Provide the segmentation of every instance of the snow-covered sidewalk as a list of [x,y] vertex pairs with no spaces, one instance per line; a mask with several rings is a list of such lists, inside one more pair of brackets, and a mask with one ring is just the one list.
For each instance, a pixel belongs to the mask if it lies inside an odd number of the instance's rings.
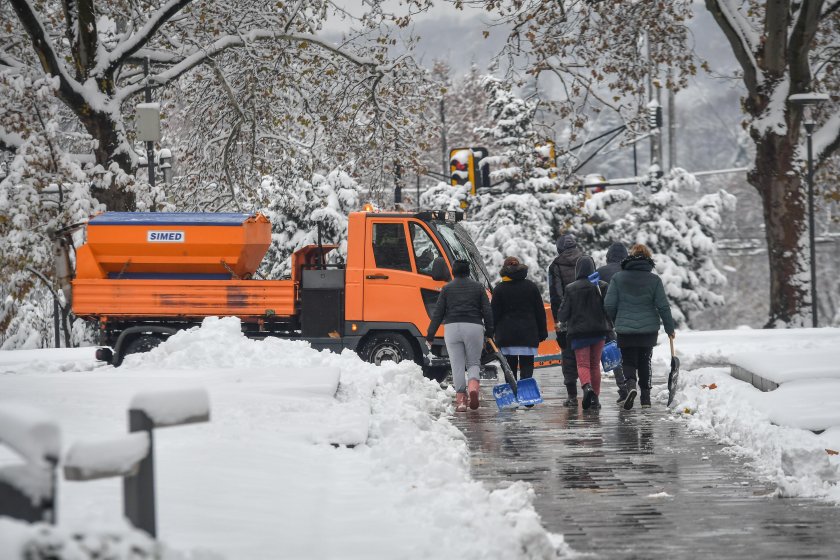
[[[155,441],[159,536],[170,548],[183,551],[209,550],[228,558],[554,558],[564,548],[561,536],[547,534],[532,506],[533,492],[524,482],[492,491],[470,477],[468,451],[462,435],[446,418],[453,397],[425,378],[414,364],[373,367],[348,351],[341,355],[314,351],[304,343],[279,340],[252,341],[241,335],[238,319],[207,319],[202,328],[176,335],[149,354],[129,357],[121,368],[98,367],[79,350],[35,352],[29,364],[10,353],[0,353],[0,399],[24,402],[47,410],[59,420],[65,449],[76,440],[116,436],[126,432],[126,408],[133,395],[141,391],[205,386],[210,396],[211,422],[156,430]],[[90,482],[59,482],[59,524],[65,530],[124,529],[120,481],[113,479]],[[0,558],[15,558],[9,547],[19,542],[7,524],[0,524]],[[16,460],[5,451],[0,464]]]
[[[674,411],[687,421],[689,429],[730,445],[732,452],[751,460],[757,474],[772,480],[777,486],[779,496],[817,497],[840,503],[840,457],[834,453],[840,449],[840,379],[830,361],[840,347],[840,329],[823,329],[715,331],[679,334],[675,344],[683,366]],[[731,375],[729,364],[751,369],[779,384],[777,389],[765,392]],[[667,371],[668,347],[657,347],[655,354],[655,369]],[[666,391],[660,386],[659,401],[665,403]]]

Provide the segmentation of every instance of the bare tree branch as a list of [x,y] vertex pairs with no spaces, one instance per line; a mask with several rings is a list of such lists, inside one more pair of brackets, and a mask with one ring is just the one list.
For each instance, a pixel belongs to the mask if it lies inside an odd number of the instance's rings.
[[106,59],[99,62],[93,72],[94,76],[113,72],[147,44],[159,29],[192,0],[170,0],[156,11],[141,28],[137,30],[115,48]]
[[750,94],[754,95],[763,79],[759,66],[755,58],[754,46],[748,38],[740,25],[740,15],[732,13],[730,4],[724,0],[706,0],[706,6],[726,36],[744,73],[744,80]]
[[[268,29],[256,29],[242,35],[229,35],[219,39],[207,47],[197,50],[172,67],[165,71],[150,77],[150,82],[156,87],[164,85],[176,79],[193,68],[206,62],[208,58],[213,57],[230,48],[242,46],[250,42],[261,40],[268,40],[287,41],[300,44],[313,44],[341,57],[358,66],[369,67],[375,71],[374,75],[381,75],[382,71],[374,60],[369,58],[356,56],[344,50],[340,49],[318,37],[308,34],[278,34]],[[142,90],[145,84],[139,83],[122,89],[118,95],[118,99],[122,101]]]
[[790,61],[791,89],[790,94],[811,90],[810,52],[812,43],[818,27],[820,11],[824,0],[810,0],[801,6],[798,17],[791,32],[789,45]]

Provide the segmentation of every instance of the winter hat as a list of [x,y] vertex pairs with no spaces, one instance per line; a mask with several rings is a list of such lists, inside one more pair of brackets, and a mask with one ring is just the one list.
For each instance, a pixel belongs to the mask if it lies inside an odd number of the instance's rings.
[[566,250],[571,249],[577,247],[576,238],[571,234],[564,234],[557,239],[556,246],[558,253],[562,253]]
[[582,255],[577,261],[575,267],[576,279],[584,279],[595,272],[594,260],[588,255]]
[[622,243],[618,242],[613,242],[609,248],[606,255],[606,259],[607,263],[619,263],[628,256],[628,250]]
[[524,279],[527,275],[528,267],[522,263],[518,258],[510,256],[505,258],[503,265],[500,271],[500,276],[505,280],[519,280]]
[[452,269],[453,275],[456,277],[465,277],[469,276],[470,272],[470,267],[469,262],[465,260],[460,259],[453,262]]

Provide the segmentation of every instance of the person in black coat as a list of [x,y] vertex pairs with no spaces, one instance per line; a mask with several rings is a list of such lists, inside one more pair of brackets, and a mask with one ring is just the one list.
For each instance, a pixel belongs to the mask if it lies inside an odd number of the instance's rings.
[[493,290],[491,305],[495,330],[495,340],[516,378],[519,369],[522,379],[533,377],[534,358],[537,354],[539,343],[547,338],[547,322],[544,304],[540,291],[536,284],[526,278],[528,268],[515,257],[506,257],[500,272],[502,280]]
[[[566,286],[575,281],[575,264],[583,254],[572,234],[564,234],[557,239],[556,244],[558,255],[549,267],[548,271],[549,281],[549,292],[551,309],[554,320],[558,321],[557,316],[560,306],[565,295]],[[565,406],[577,407],[577,367],[575,359],[575,354],[567,342],[566,335],[566,327],[561,322],[557,322],[556,331],[557,341],[562,350],[562,371],[567,392],[567,398],[564,402]]]
[[[621,263],[628,255],[628,249],[621,243],[615,242],[607,249],[606,260],[606,264],[597,269],[601,281],[605,282],[609,284],[613,276],[617,273],[621,271]],[[614,379],[618,388],[619,396],[616,402],[620,405],[624,405],[628,396],[628,391],[622,365],[620,363],[613,371]],[[607,336],[606,342],[616,340],[616,334],[612,327]]]
[[578,376],[582,386],[583,394],[582,405],[583,409],[600,408],[599,398],[601,374],[600,360],[609,328],[604,307],[604,295],[608,287],[606,283],[597,280],[593,283],[589,278],[595,271],[594,261],[589,255],[583,255],[576,264],[576,281],[566,287],[566,293],[558,313],[558,320],[565,322],[567,327],[567,337],[576,357]]

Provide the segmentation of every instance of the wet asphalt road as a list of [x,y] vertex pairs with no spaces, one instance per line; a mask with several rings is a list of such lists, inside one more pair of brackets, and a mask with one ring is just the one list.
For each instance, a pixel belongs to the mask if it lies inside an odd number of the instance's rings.
[[682,423],[672,419],[662,403],[647,409],[619,410],[614,401],[618,397],[611,379],[602,380],[602,408],[598,413],[562,407],[565,394],[559,367],[536,372],[546,402],[531,409],[499,412],[490,393],[493,381],[482,381],[482,408],[455,416],[454,423],[466,435],[472,455],[473,476],[493,486],[520,480],[531,482],[536,493],[535,506],[549,532],[562,533],[575,552],[590,553],[596,558],[625,559],[670,558],[807,558],[840,559],[840,508],[812,500],[772,498],[774,486],[758,479],[744,462],[723,452],[724,447],[703,437],[689,434]]

